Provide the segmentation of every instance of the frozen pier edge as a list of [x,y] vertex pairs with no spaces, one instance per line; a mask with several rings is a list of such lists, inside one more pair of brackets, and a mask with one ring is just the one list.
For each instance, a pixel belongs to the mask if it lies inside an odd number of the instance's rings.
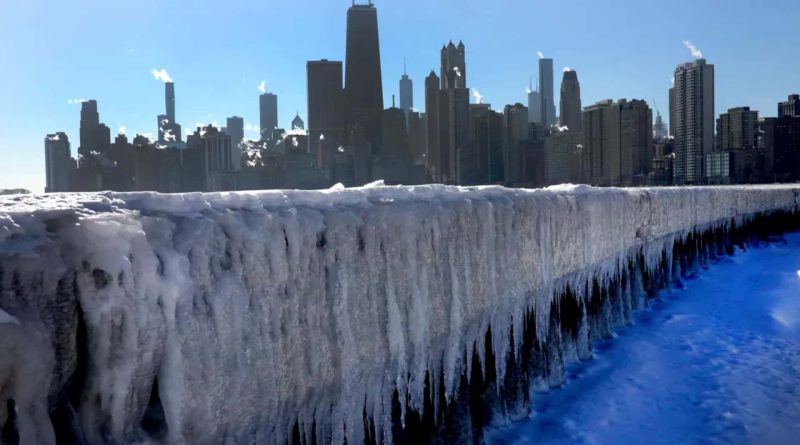
[[561,384],[564,363],[590,357],[592,340],[608,336],[660,289],[749,237],[796,226],[800,186],[754,186],[699,188],[605,189],[565,186],[543,190],[422,186],[278,192],[173,195],[108,193],[10,197],[0,199],[0,426],[7,441],[17,433],[22,444],[223,443],[405,443],[466,441],[480,437],[482,425],[526,416],[531,391]]

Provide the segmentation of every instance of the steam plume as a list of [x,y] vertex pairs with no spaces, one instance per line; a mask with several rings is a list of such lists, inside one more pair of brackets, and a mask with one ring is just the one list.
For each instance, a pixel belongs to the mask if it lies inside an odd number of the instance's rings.
[[474,97],[477,104],[482,104],[483,102],[483,97],[479,92],[478,90],[473,88],[472,91],[472,93]]
[[267,93],[266,92],[266,83],[263,79],[257,87],[258,91],[263,94]]
[[160,80],[163,82],[173,82],[172,78],[171,78],[166,70],[166,69],[163,68],[159,70],[155,69],[152,69],[151,72],[155,79]]
[[689,49],[692,55],[695,59],[698,59],[703,58],[703,54],[692,42],[688,40],[684,40],[683,43],[686,48]]

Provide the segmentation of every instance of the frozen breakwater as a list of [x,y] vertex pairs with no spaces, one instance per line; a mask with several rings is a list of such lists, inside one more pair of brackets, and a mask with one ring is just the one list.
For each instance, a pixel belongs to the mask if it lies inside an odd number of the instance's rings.
[[7,442],[17,436],[21,444],[228,443],[444,443],[479,440],[483,425],[526,416],[532,391],[562,384],[564,363],[590,357],[592,340],[608,336],[660,290],[740,242],[797,226],[800,185],[723,187],[616,189],[564,186],[542,190],[432,186],[212,194],[163,195],[138,193],[70,194],[0,198],[0,426]]

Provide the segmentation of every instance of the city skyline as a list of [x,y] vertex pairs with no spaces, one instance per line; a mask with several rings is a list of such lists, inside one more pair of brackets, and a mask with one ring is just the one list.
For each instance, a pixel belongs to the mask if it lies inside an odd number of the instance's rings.
[[[7,160],[0,169],[0,187],[25,187],[40,192],[44,184],[42,141],[43,135],[63,130],[76,142],[80,105],[67,103],[82,99],[96,99],[102,120],[110,127],[112,138],[123,126],[130,137],[139,132],[157,138],[154,116],[164,111],[163,85],[149,71],[166,69],[176,82],[178,99],[177,118],[186,132],[195,130],[196,123],[217,123],[221,128],[229,116],[244,116],[246,138],[258,137],[258,88],[264,80],[268,91],[279,95],[279,126],[288,128],[296,112],[306,119],[305,60],[343,60],[345,46],[344,19],[348,3],[297,2],[294,12],[324,24],[319,32],[329,37],[324,45],[318,36],[298,32],[283,45],[295,45],[294,52],[276,55],[266,70],[260,61],[231,72],[243,74],[240,83],[233,74],[212,83],[207,77],[216,69],[174,54],[169,43],[140,43],[134,36],[127,50],[123,47],[107,56],[85,59],[87,51],[105,46],[97,41],[57,54],[68,70],[49,72],[42,84],[52,83],[53,87],[39,88],[29,83],[43,76],[31,72],[36,64],[26,64],[24,69],[5,71],[1,84],[19,86],[3,95],[11,100],[1,119],[10,128],[0,142],[0,156]],[[468,48],[467,59],[470,75],[468,87],[480,90],[485,102],[500,110],[507,104],[527,102],[525,90],[531,73],[536,73],[537,51],[554,60],[554,78],[559,79],[562,68],[569,66],[579,71],[584,106],[606,98],[640,98],[656,105],[666,117],[668,80],[676,65],[692,60],[692,55],[683,45],[685,38],[697,43],[717,69],[715,116],[735,106],[749,106],[765,117],[777,115],[774,103],[799,89],[785,73],[796,72],[791,61],[752,52],[746,55],[759,58],[758,65],[743,63],[750,59],[738,53],[738,59],[729,54],[732,49],[747,49],[711,35],[724,21],[744,16],[748,7],[742,2],[733,2],[715,23],[695,26],[712,12],[701,8],[688,21],[668,30],[653,31],[646,59],[631,52],[621,59],[623,67],[639,64],[633,69],[622,69],[609,63],[622,56],[625,44],[617,42],[592,53],[571,40],[551,36],[534,38],[511,46],[516,57],[508,58],[491,50],[503,46],[498,36],[477,37],[475,20],[464,13],[477,11],[477,2],[467,2],[463,9],[445,13],[464,20],[446,20],[423,38],[397,30],[400,23],[411,19],[424,22],[431,19],[416,16],[412,6],[377,2],[385,105],[389,106],[403,71],[403,57],[407,57],[409,78],[420,86],[431,69],[438,70],[438,54],[442,41],[464,41]],[[2,32],[24,34],[19,27],[40,7],[50,2],[14,1],[10,10],[19,14],[20,20]],[[772,36],[774,48],[792,45],[797,37],[772,31],[745,35],[755,43]],[[754,28],[797,6],[791,3],[778,2],[774,10],[763,11],[754,21]],[[492,17],[514,18],[505,8],[481,4],[485,27],[497,23]],[[21,39],[4,36],[0,54],[7,59],[19,50]],[[223,62],[254,55],[244,45],[242,49],[214,55]],[[47,56],[86,31],[76,29],[62,41],[38,55]],[[242,14],[262,7],[235,1],[230,7]],[[578,17],[570,17],[578,26],[596,6],[584,4]],[[416,87],[413,102],[423,110],[424,88]],[[522,29],[504,26],[505,36],[513,41]],[[75,68],[75,61],[61,59],[76,54],[86,63]],[[231,35],[222,40],[233,48],[241,36]],[[530,6],[512,2],[507,9],[530,10]],[[200,9],[191,14],[206,16],[215,9]],[[127,90],[127,100],[118,100],[120,90]],[[777,62],[781,72],[774,73],[768,68]],[[614,31],[606,29],[600,36],[613,37]],[[430,5],[433,12],[446,9],[439,5]],[[180,17],[174,24],[178,29],[186,18]],[[42,44],[40,36],[27,45]],[[550,28],[546,22],[535,34]],[[142,55],[155,50],[161,56]],[[286,6],[274,4],[276,13]],[[610,12],[619,12],[621,6],[615,5]],[[653,15],[638,8],[643,17]],[[778,49],[769,49],[770,54],[779,54]],[[144,1],[144,10],[153,6]],[[607,56],[607,63],[596,60]],[[516,18],[511,22],[522,28]],[[544,12],[550,7],[538,5]],[[54,13],[61,7],[53,4]]]

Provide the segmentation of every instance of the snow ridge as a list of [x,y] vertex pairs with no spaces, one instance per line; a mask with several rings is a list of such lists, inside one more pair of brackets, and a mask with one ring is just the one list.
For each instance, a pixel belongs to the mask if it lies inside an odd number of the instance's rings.
[[[0,198],[0,314],[18,323],[0,323],[0,402],[13,399],[21,415],[15,420],[23,443],[51,443],[66,430],[51,423],[48,412],[65,413],[70,433],[89,443],[127,443],[150,440],[172,443],[282,443],[298,435],[326,442],[368,443],[374,433],[390,443],[397,426],[392,405],[397,390],[403,415],[431,404],[437,415],[458,397],[475,359],[499,382],[508,381],[505,356],[520,357],[531,325],[540,344],[554,335],[553,305],[569,307],[573,316],[586,319],[595,289],[617,288],[640,299],[648,271],[681,268],[673,260],[674,247],[697,234],[728,229],[774,211],[793,212],[798,208],[798,186],[767,186],[630,189],[596,189],[584,186],[562,186],[541,190],[514,190],[497,187],[464,188],[440,186],[390,187],[376,186],[311,192],[289,191],[167,195],[140,193],[73,194]],[[576,340],[603,331],[592,319],[577,324]],[[591,347],[577,340],[558,353],[580,359]],[[5,402],[1,404],[0,425],[9,418]],[[428,389],[425,376],[442,382]]]

